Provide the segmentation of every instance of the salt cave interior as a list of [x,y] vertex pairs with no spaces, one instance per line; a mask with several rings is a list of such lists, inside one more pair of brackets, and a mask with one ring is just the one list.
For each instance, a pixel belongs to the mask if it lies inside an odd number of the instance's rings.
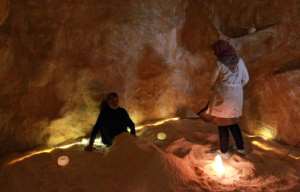
[[[91,192],[95,191],[116,192],[158,192],[245,191],[249,192],[269,191],[300,192],[300,0],[95,0],[0,0],[0,173],[0,191],[9,192]],[[230,159],[219,162],[214,152],[218,146],[217,127],[196,118],[194,113],[206,105],[210,94],[210,79],[216,67],[216,58],[210,46],[219,39],[226,39],[234,46],[245,61],[250,74],[250,80],[245,90],[244,114],[240,123],[249,153],[245,156],[233,155]],[[137,126],[137,139],[124,134],[119,136],[110,148],[105,148],[99,143],[95,152],[85,152],[83,148],[99,113],[99,103],[106,93],[112,91],[119,92],[121,103],[128,111]],[[215,167],[224,168],[222,177],[216,173]],[[62,163],[68,162],[66,166],[58,166],[57,159],[62,156]]]

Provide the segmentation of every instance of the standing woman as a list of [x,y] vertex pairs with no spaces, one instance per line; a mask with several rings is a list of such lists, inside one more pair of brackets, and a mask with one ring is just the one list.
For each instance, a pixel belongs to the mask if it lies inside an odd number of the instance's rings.
[[213,44],[213,49],[216,56],[218,60],[217,65],[218,66],[213,79],[212,86],[213,95],[205,114],[199,114],[203,117],[207,117],[218,126],[220,142],[220,151],[225,157],[229,156],[228,152],[229,144],[229,133],[230,131],[235,141],[237,152],[241,154],[245,154],[244,144],[242,135],[241,130],[238,124],[239,120],[242,115],[243,105],[243,87],[248,83],[249,79],[249,75],[243,59],[239,57],[234,48],[230,44],[228,41],[220,40]]

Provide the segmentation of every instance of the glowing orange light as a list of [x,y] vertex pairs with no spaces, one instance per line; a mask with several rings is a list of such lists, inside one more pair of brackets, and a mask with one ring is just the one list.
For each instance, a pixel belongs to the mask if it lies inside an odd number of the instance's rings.
[[231,162],[223,162],[222,157],[219,155],[215,155],[214,158],[206,162],[204,168],[204,172],[212,179],[216,181],[225,185],[235,184],[233,183],[239,181],[241,177],[248,175],[248,172],[244,172],[240,170],[243,169],[239,167],[235,167],[229,164]]
[[272,140],[276,138],[276,133],[273,131],[269,129],[262,129],[258,131],[256,131],[256,135],[245,134],[248,136],[246,137],[253,138],[261,138],[267,141],[270,140]]
[[296,160],[300,160],[300,156],[296,156],[292,154],[289,154],[288,156],[293,159]]
[[[34,151],[28,154],[13,160],[8,163],[8,165],[11,165],[20,162],[24,160],[32,157],[38,155],[46,153],[50,153],[55,150],[58,149],[68,149],[74,146],[81,145],[86,146],[88,144],[89,140],[90,139],[83,138],[81,141],[72,143],[71,144],[63,145],[55,147],[54,147],[47,149],[36,151]],[[94,145],[97,146],[103,146],[102,141],[101,143],[101,138],[97,138],[95,141]]]
[[55,148],[50,148],[52,149],[49,149],[38,151],[33,152],[29,154],[16,159],[9,162],[8,165],[11,165],[22,161],[29,158],[34,156],[37,155],[47,153],[51,153],[54,149]]
[[271,140],[275,138],[276,136],[276,131],[275,133],[274,129],[263,127],[265,128],[263,128],[258,132],[259,136],[260,136],[265,140]]
[[142,129],[146,127],[157,126],[162,125],[168,122],[175,121],[181,120],[180,119],[179,117],[175,117],[173,118],[169,118],[158,121],[154,123],[151,123],[138,126],[136,128],[137,131]]
[[222,177],[224,175],[225,171],[225,169],[222,159],[220,155],[217,155],[214,160],[214,171],[216,172],[217,176]]
[[258,141],[252,141],[251,143],[256,146],[266,151],[274,151],[274,148],[262,143]]
[[289,154],[287,153],[289,153],[287,149],[277,146],[278,147],[274,146],[270,145],[272,144],[268,144],[257,141],[252,141],[251,143],[257,147],[261,149],[266,151],[270,151],[279,155],[285,156]]
[[272,146],[269,144],[264,143],[257,141],[252,141],[251,143],[257,147],[263,150],[268,151],[275,153],[279,155],[286,156],[286,155],[290,158],[296,160],[300,160],[300,156],[295,155],[290,152],[289,151],[288,149],[281,147],[277,148],[279,147]]

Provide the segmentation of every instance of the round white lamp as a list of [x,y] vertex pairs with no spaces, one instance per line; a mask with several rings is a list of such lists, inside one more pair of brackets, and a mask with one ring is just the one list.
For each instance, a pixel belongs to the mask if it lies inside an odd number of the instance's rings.
[[63,156],[59,156],[57,160],[57,164],[62,167],[64,167],[68,165],[70,161],[70,158],[68,156],[64,155]]

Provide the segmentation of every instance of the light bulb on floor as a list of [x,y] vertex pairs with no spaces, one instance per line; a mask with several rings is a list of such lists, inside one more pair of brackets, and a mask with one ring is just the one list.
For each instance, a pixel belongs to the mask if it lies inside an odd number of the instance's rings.
[[223,162],[223,161],[220,155],[218,155],[215,157],[214,164],[214,169],[217,175],[217,176],[221,177],[223,176],[225,172],[225,168]]

